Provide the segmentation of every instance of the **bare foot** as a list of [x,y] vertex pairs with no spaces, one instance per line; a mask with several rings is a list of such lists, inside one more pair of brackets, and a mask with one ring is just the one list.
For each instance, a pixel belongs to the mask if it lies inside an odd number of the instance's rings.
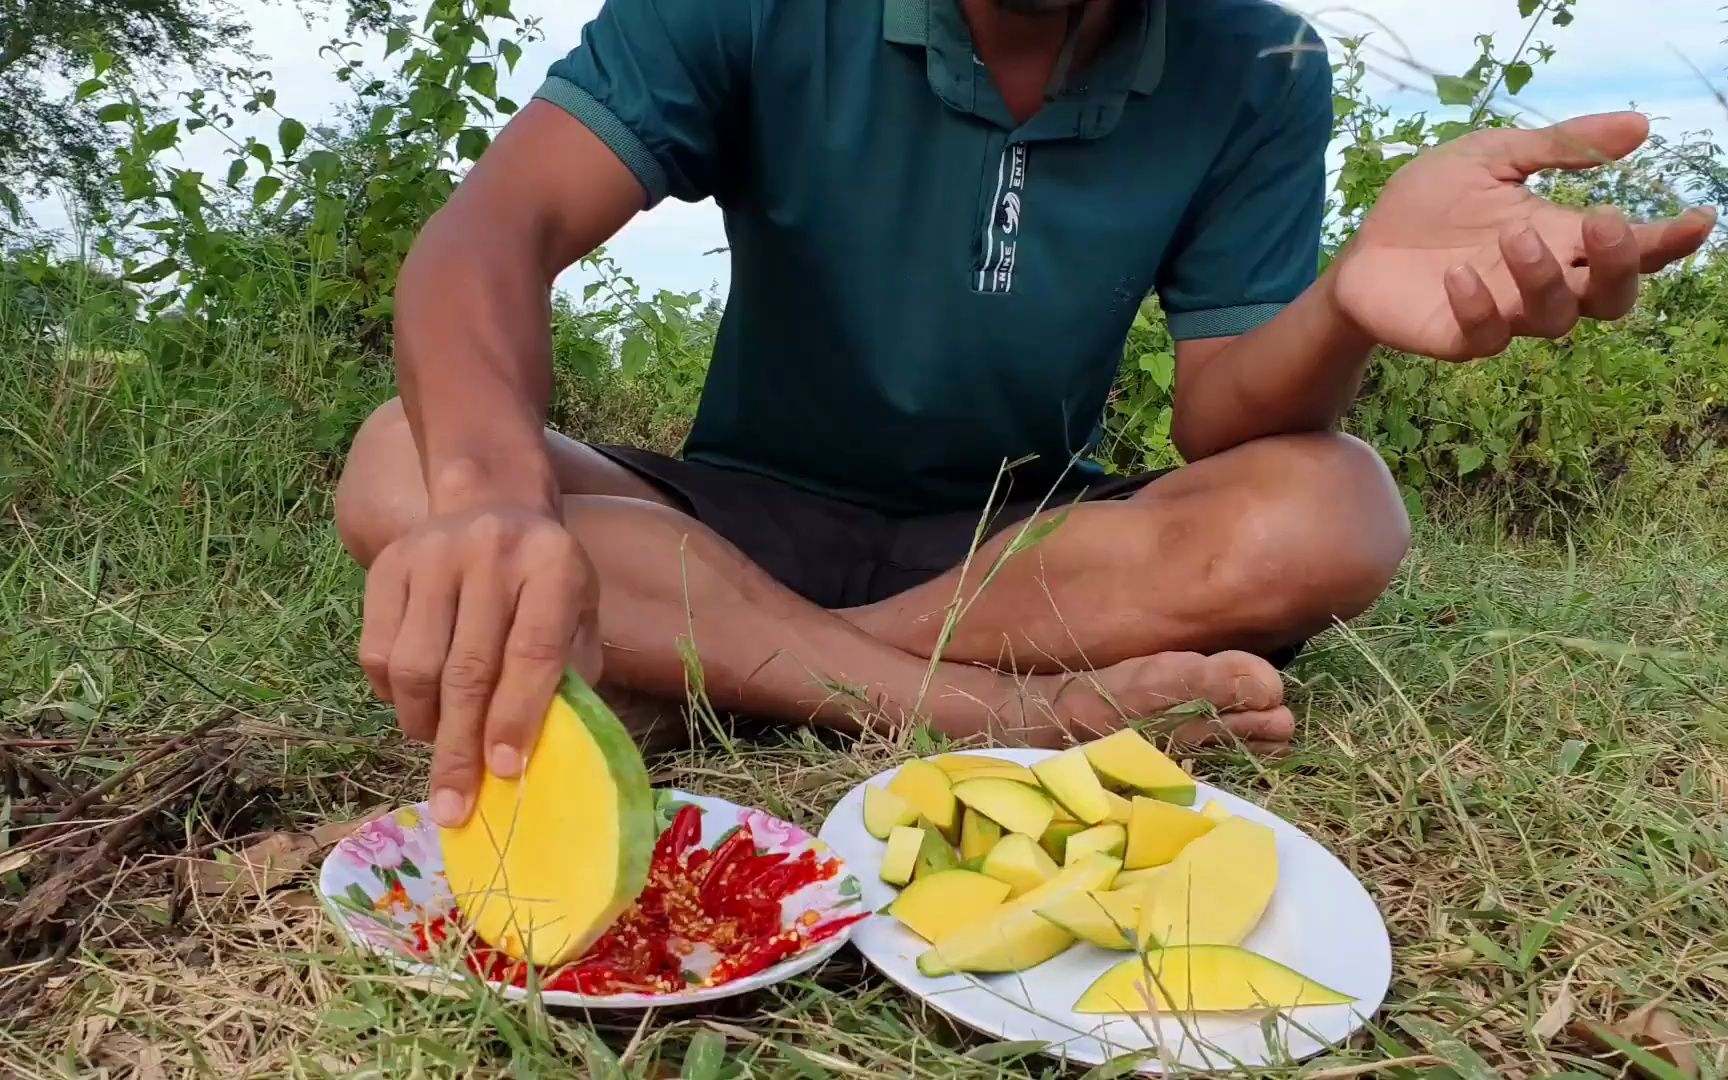
[[1194,653],[1169,653],[1129,660],[1098,671],[1060,677],[1066,681],[1050,701],[1047,721],[1060,732],[1085,740],[1120,728],[1129,720],[1159,718],[1176,707],[1199,703],[1215,711],[1216,715],[1200,715],[1177,728],[1172,738],[1179,746],[1192,747],[1240,742],[1256,753],[1275,754],[1285,751],[1293,733],[1294,717],[1283,704],[1283,683],[1276,669],[1260,657],[1244,652],[1225,652],[1210,656]]

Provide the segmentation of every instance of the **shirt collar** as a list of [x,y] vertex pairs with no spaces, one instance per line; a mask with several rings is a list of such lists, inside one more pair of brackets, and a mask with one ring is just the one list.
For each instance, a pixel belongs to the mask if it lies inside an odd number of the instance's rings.
[[[1167,0],[1128,0],[1133,6],[1135,14],[1126,31],[1127,40],[1136,42],[1138,53],[1130,89],[1145,96],[1155,91],[1163,76],[1167,43]],[[928,48],[932,42],[932,3],[957,3],[959,0],[883,0],[883,38],[890,43]]]

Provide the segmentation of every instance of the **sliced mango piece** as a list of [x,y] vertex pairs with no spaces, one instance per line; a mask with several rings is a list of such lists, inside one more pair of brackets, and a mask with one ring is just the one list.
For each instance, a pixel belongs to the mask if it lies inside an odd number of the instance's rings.
[[935,941],[974,921],[987,916],[1008,899],[1009,887],[1005,882],[961,868],[929,875],[910,884],[887,909],[889,913],[926,941]]
[[920,819],[923,837],[917,857],[913,874],[915,880],[934,874],[957,868],[959,860],[952,846],[927,819]]
[[470,818],[460,827],[440,830],[445,873],[463,917],[480,939],[514,959],[550,967],[576,957],[609,928],[645,887],[656,831],[652,792],[646,770],[631,736],[604,702],[573,673],[567,673],[547,708],[544,723],[520,776],[508,779],[484,772]]
[[963,813],[960,847],[962,859],[968,862],[976,860],[981,861],[1003,836],[1001,825],[976,810],[968,808]]
[[1059,875],[1059,867],[1029,836],[1015,833],[1007,835],[993,847],[984,860],[982,872],[1010,885],[1010,897],[1018,898]]
[[986,755],[956,752],[943,754],[927,759],[934,765],[950,775],[960,774],[978,768],[992,767],[998,764],[1013,764]]
[[1035,775],[1023,765],[1003,759],[980,755],[956,754],[945,754],[929,760],[955,780],[985,776],[993,776],[1035,786],[1037,782]]
[[1210,821],[1219,822],[1233,816],[1227,808],[1218,800],[1212,798],[1201,808],[1200,813]]
[[1002,778],[963,776],[955,779],[952,793],[962,804],[987,816],[1008,831],[1036,837],[1041,836],[1054,817],[1055,807],[1051,800],[1037,788]]
[[863,805],[863,816],[866,830],[876,839],[886,841],[895,826],[909,825],[916,821],[919,815],[917,807],[885,787],[869,786],[864,790]]
[[1118,874],[1113,884],[1113,889],[1117,891],[1140,888],[1149,883],[1167,870],[1168,866],[1156,866],[1132,870],[1124,870]]
[[1106,788],[1105,795],[1110,808],[1107,821],[1126,825],[1130,819],[1132,803],[1129,799]]
[[1054,819],[1040,839],[1040,846],[1054,859],[1061,861],[1066,854],[1066,842],[1068,838],[1087,829],[1087,825],[1071,818]]
[[888,790],[910,803],[951,841],[958,842],[959,807],[953,793],[948,775],[927,761],[915,759],[903,764],[887,786]]
[[1091,1014],[1152,1012],[1169,1013],[1286,1009],[1309,1006],[1349,1004],[1354,998],[1323,985],[1283,965],[1237,946],[1194,945],[1152,950],[1123,961],[1109,969],[1086,990],[1073,1007],[1076,1013]]
[[1137,930],[1142,901],[1139,890],[1117,889],[1066,895],[1038,906],[1037,913],[1080,940],[1106,949],[1128,950],[1133,948],[1133,938]]
[[1136,796],[1127,830],[1127,845],[1124,863],[1128,869],[1139,869],[1170,863],[1193,840],[1208,833],[1215,827],[1215,823],[1195,811],[1153,798]]
[[1009,972],[1025,970],[1056,956],[1074,943],[1074,936],[1037,914],[1037,908],[1065,897],[1106,888],[1120,867],[1120,861],[1099,854],[1077,862],[1037,888],[1003,905],[990,917],[973,922],[941,938],[916,961],[920,973],[933,977],[960,971],[979,972]]
[[1090,828],[1069,837],[1064,848],[1064,865],[1092,854],[1102,854],[1121,859],[1126,841],[1126,831],[1122,825],[1107,822]]
[[926,830],[911,826],[897,826],[891,831],[879,873],[880,879],[891,885],[903,886],[912,880],[926,836]]
[[1196,783],[1178,764],[1160,751],[1136,731],[1125,728],[1106,737],[1087,744],[1082,748],[1097,775],[1110,785],[1183,806],[1191,805],[1196,797]]
[[1037,762],[1031,768],[1044,789],[1075,819],[1089,825],[1099,824],[1109,818],[1110,806],[1105,791],[1090,764],[1083,747],[1075,748]]
[[1278,875],[1276,836],[1271,828],[1239,816],[1221,822],[1183,849],[1166,870],[1146,886],[1139,929],[1142,941],[1166,947],[1186,945],[1239,945],[1257,925],[1274,892]]

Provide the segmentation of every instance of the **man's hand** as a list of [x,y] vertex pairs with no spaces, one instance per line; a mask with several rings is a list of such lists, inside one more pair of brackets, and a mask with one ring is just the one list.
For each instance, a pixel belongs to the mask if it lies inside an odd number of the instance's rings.
[[371,567],[366,584],[360,659],[376,694],[395,705],[404,735],[434,744],[430,810],[440,825],[456,826],[468,819],[484,765],[499,776],[518,776],[567,663],[593,685],[599,680],[601,655],[597,624],[597,582],[586,553],[551,511],[510,507],[435,514],[382,552]]
[[1640,273],[1653,273],[1699,249],[1715,223],[1714,210],[1692,210],[1674,220],[1633,225],[1617,209],[1600,207],[1584,213],[1550,204],[1523,185],[1529,175],[1545,169],[1585,169],[1627,156],[1648,138],[1648,122],[1638,112],[1586,116],[1541,130],[1491,130],[1470,134],[1419,156],[1395,175],[1334,267],[1335,302],[1344,315],[1374,341],[1394,349],[1458,362],[1503,352],[1514,336],[1560,338],[1582,317],[1609,320],[1625,315],[1637,300]]

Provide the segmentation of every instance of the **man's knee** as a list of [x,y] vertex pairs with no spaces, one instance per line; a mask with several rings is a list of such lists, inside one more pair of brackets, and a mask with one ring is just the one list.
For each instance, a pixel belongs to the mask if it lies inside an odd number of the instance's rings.
[[1267,606],[1270,620],[1297,624],[1352,617],[1367,609],[1394,579],[1410,546],[1410,522],[1395,482],[1377,452],[1359,440],[1344,434],[1318,433],[1269,440],[1235,529],[1233,557],[1219,571],[1236,578],[1241,594]]
[[352,557],[363,567],[369,567],[378,554],[425,513],[426,499],[412,436],[400,399],[391,399],[377,408],[360,426],[349,451],[335,495],[335,523],[339,537]]

